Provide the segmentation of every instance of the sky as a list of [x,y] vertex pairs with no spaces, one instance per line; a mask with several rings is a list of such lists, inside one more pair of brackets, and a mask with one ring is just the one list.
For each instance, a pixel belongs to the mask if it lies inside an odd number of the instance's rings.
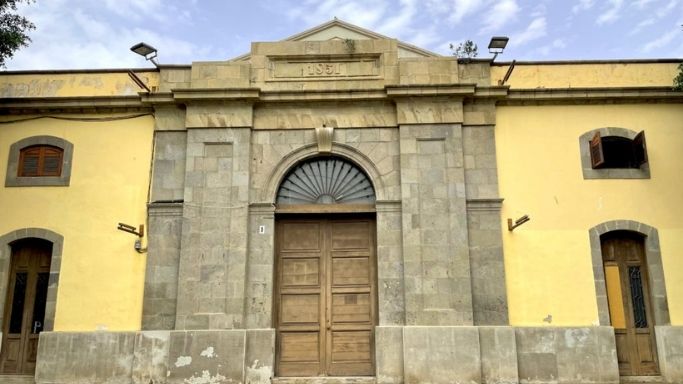
[[190,64],[194,61],[227,60],[249,52],[251,41],[278,41],[336,18],[443,55],[451,54],[449,46],[470,39],[478,45],[480,58],[491,57],[486,48],[491,37],[501,35],[510,37],[509,45],[497,61],[676,58],[683,58],[683,0],[333,0],[38,0],[30,4],[21,4],[19,11],[37,26],[30,34],[32,42],[6,63],[7,70],[124,68],[145,68],[153,65],[128,49],[141,40],[157,48],[159,64]]

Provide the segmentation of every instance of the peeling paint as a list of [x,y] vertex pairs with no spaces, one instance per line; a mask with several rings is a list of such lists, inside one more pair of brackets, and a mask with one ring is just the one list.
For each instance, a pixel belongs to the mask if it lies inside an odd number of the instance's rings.
[[259,360],[254,360],[251,366],[247,367],[245,380],[247,384],[266,384],[270,383],[273,371],[272,366],[258,366]]
[[192,357],[190,356],[179,356],[174,364],[176,367],[180,367],[190,365],[192,362]]
[[226,377],[217,373],[215,376],[211,376],[209,370],[203,370],[201,376],[193,376],[189,378],[184,379],[184,383],[189,384],[216,384],[224,382]]
[[214,348],[211,346],[210,346],[205,349],[206,350],[201,351],[200,356],[202,356],[208,358],[213,358],[218,356],[214,353]]

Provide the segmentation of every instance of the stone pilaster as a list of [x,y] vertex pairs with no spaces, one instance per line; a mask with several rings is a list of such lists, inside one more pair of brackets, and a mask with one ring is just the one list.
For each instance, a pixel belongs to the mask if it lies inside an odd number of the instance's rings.
[[248,216],[250,128],[194,128],[188,130],[182,238],[178,282],[178,299],[176,329],[231,329],[244,327],[244,298],[246,269]]
[[462,134],[461,124],[408,124],[400,126],[400,146],[403,247],[406,319],[406,325],[471,325],[473,320],[465,197],[465,181],[463,165]]

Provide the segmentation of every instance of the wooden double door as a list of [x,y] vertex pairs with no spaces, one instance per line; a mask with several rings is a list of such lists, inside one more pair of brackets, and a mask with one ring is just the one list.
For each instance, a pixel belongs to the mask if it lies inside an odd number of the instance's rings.
[[2,331],[2,342],[0,354],[0,374],[33,375],[35,370],[39,333],[43,330],[51,260],[52,244],[46,241],[37,239],[26,239],[13,244],[8,288],[6,298]]
[[289,219],[278,220],[276,242],[277,256],[277,279],[275,301],[275,321],[277,329],[276,375],[281,376],[353,376],[374,375],[374,327],[376,323],[376,269],[375,218],[328,218]]
[[631,376],[657,375],[659,373],[656,350],[650,291],[647,266],[645,259],[644,244],[644,238],[638,234],[625,231],[615,231],[602,236],[602,251],[611,324],[615,331],[615,338],[620,375]]

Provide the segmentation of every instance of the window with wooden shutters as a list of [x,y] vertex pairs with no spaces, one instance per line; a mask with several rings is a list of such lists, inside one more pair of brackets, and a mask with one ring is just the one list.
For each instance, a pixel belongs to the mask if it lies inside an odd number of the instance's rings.
[[650,170],[644,132],[637,132],[625,128],[613,127],[591,129],[579,136],[579,145],[582,173],[584,179],[650,179]]
[[611,168],[609,169],[632,168],[640,168],[643,164],[647,162],[647,154],[644,131],[641,131],[632,139],[626,137],[614,136],[601,136],[600,132],[596,132],[589,143],[591,163],[592,169]]
[[70,182],[72,161],[74,146],[71,142],[59,137],[44,135],[27,137],[16,142],[10,146],[5,183],[5,187],[29,187],[52,186],[68,186]]
[[26,147],[20,151],[19,167],[17,176],[22,177],[35,177],[60,176],[61,174],[63,155],[63,150],[57,147],[44,145]]

